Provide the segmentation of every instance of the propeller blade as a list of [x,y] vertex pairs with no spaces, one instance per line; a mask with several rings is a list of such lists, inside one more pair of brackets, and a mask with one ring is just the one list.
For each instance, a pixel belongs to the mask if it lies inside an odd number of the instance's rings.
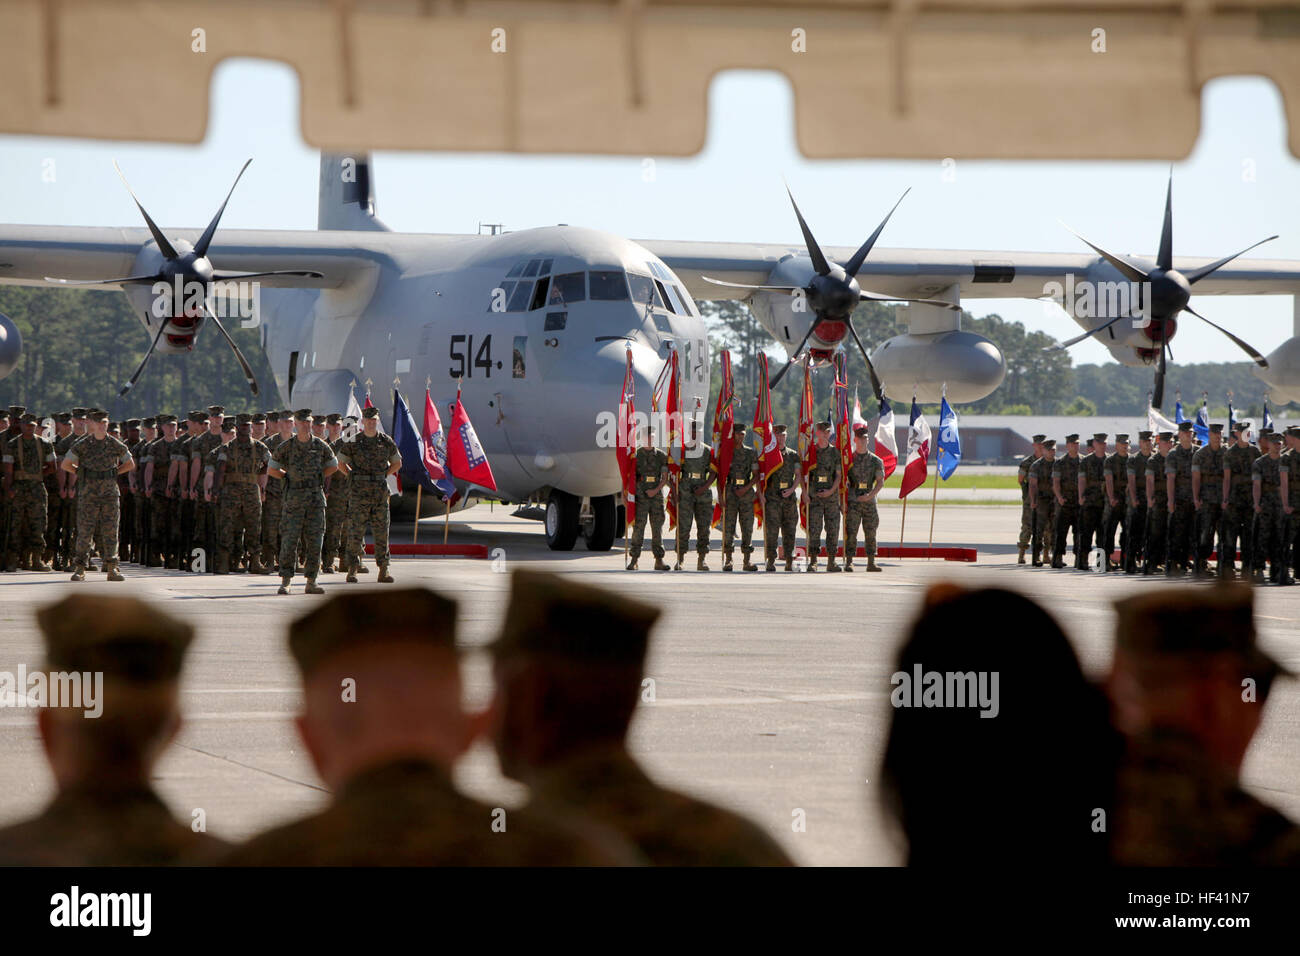
[[1242,339],[1190,308],[1190,306],[1185,306],[1184,310],[1205,322],[1226,336],[1245,352],[1262,368],[1268,368],[1268,362],[1260,353]]
[[1056,345],[1046,347],[1043,351],[1058,351],[1067,349],[1076,344],[1107,329],[1112,325],[1124,318],[1128,318],[1130,316],[1120,315],[1101,325],[1071,339],[1065,341]]
[[1165,382],[1167,342],[1162,344],[1156,368],[1152,402],[1155,409],[1162,409]]
[[794,208],[805,242],[806,246],[815,269],[819,275],[827,275],[830,270],[829,263],[812,234],[794,199],[787,185],[787,192]]
[[789,369],[798,362],[799,357],[820,320],[814,319],[804,337],[797,348],[791,355],[790,361],[778,371],[769,384],[769,388],[774,388],[781,380]]
[[250,158],[246,162],[237,175],[226,198],[198,241],[194,248],[196,255],[201,257],[205,256],[223,214],[236,186],[252,159]]
[[1164,270],[1172,269],[1172,168],[1171,168],[1167,190],[1166,205],[1157,258],[1157,265]]
[[120,390],[119,397],[126,395],[138,380],[161,338],[169,324],[169,320],[163,320],[157,333],[145,355],[137,368],[126,384]]
[[920,298],[911,298],[875,293],[863,290],[860,297],[861,301],[894,302],[901,302],[934,305],[957,311],[961,310],[962,306],[943,300]]
[[844,267],[850,278],[856,276],[885,226],[898,206],[910,191],[910,186],[902,195],[872,234],[856,252]]
[[1070,232],[1100,255],[1132,282],[1146,282],[1148,277],[1146,271],[1120,257],[1107,252],[1080,235],[1069,227],[1065,226]]
[[212,321],[233,352],[254,396],[259,395],[259,388],[254,374],[250,365],[234,341],[215,314],[205,307],[204,311],[208,319]]
[[220,270],[213,270],[213,281],[232,281],[253,278],[281,276],[291,276],[316,279],[324,279],[323,273],[311,270],[277,270],[261,272],[243,272]]
[[873,391],[878,401],[883,399],[883,388],[869,356],[850,319],[845,319],[849,329],[862,354],[871,382]]
[[107,285],[133,283],[150,283],[158,281],[168,281],[166,276],[159,274],[145,275],[121,277],[96,280],[75,280],[45,276],[44,281],[70,287]]
[[150,231],[159,249],[167,260],[177,259],[178,254],[159,228],[149,215],[135,195],[115,160],[114,166],[137,207],[145,220]]
[[1279,237],[1275,234],[1240,251],[1201,268],[1184,274],[1190,285],[1208,276],[1229,262],[1262,244]]
[[715,279],[707,276],[700,277],[711,284],[733,288],[747,289],[765,291],[790,293],[802,287],[792,286],[777,286],[744,284]]

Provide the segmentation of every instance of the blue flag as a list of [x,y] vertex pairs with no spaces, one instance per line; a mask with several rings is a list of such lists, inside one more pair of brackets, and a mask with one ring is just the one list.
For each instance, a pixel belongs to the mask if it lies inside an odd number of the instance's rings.
[[431,492],[436,489],[423,464],[424,454],[424,445],[422,435],[399,391],[394,390],[394,410],[391,436],[402,456],[402,463],[399,473],[404,485],[409,482],[413,488],[416,484]]
[[1185,415],[1181,402],[1181,398],[1180,397],[1176,399],[1174,424],[1180,424],[1183,422],[1188,420]]
[[946,481],[959,466],[961,459],[961,448],[957,417],[944,396],[941,400],[939,428],[939,436],[937,444],[937,464],[939,476]]
[[1229,399],[1228,406],[1228,428],[1229,436],[1232,436],[1233,433],[1238,420],[1237,419],[1235,411],[1232,405],[1231,399]]
[[1267,405],[1267,401],[1264,401],[1263,406],[1262,426],[1261,430],[1267,430],[1271,431],[1273,427],[1273,423]]
[[1208,400],[1206,398],[1198,410],[1193,429],[1197,439],[1202,444],[1208,444],[1209,430]]

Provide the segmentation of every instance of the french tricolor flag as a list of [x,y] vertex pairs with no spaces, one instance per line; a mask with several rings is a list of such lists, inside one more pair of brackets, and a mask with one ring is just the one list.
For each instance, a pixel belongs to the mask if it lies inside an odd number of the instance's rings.
[[895,433],[895,416],[887,399],[881,398],[878,415],[874,421],[874,435],[873,440],[874,452],[883,462],[885,478],[887,478],[896,470],[898,457]]
[[914,397],[910,417],[907,457],[900,489],[900,498],[906,498],[911,492],[925,483],[927,476],[927,465],[930,449],[931,432],[927,422],[922,415]]

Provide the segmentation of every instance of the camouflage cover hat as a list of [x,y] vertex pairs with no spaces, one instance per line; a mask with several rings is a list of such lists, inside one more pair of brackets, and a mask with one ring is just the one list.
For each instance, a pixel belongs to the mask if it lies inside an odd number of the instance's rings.
[[226,417],[223,421],[221,427],[221,431],[223,434],[228,433],[235,433],[236,429],[236,423],[234,417]]
[[207,410],[210,417],[218,417],[223,416],[225,411],[224,406],[218,405],[210,405]]
[[264,418],[268,423],[278,423],[280,419],[280,413],[275,411],[265,413]]
[[47,665],[55,670],[103,672],[107,675],[142,682],[174,680],[179,676],[186,651],[193,637],[193,629],[187,624],[136,598],[95,594],[70,596],[37,610],[36,618],[45,638]]
[[325,417],[327,424],[334,425],[340,424],[342,416],[338,413],[333,413],[326,416]]
[[1300,425],[1289,425],[1285,430],[1285,434],[1294,437],[1300,437]]
[[1174,433],[1171,431],[1160,431],[1157,437],[1161,440],[1168,441],[1172,441],[1174,437]]
[[262,412],[252,413],[250,420],[251,423],[265,423],[267,420],[267,414]]
[[362,417],[366,419],[379,418],[379,409],[373,405],[362,410]]
[[83,407],[75,407],[71,409],[71,416],[75,419],[84,419],[87,413],[87,409]]
[[153,417],[141,419],[142,428],[154,428],[157,423],[157,419]]
[[127,429],[138,429],[142,424],[140,419],[136,418],[126,420],[125,425]]
[[1193,422],[1189,421],[1184,421],[1179,423],[1178,424],[1178,432],[1193,432]]
[[1115,440],[1116,444],[1126,444],[1130,442],[1130,437],[1128,433],[1116,433]]
[[1076,433],[1074,434],[1068,434],[1065,438],[1066,443],[1078,442],[1080,436]]
[[330,655],[339,650],[372,644],[405,641],[456,650],[455,637],[457,606],[455,602],[427,588],[401,588],[396,590],[350,592],[332,597],[290,624],[288,636],[289,649],[303,674],[308,674]]
[[21,405],[11,405],[8,410],[10,418],[20,418],[26,411],[26,407]]
[[206,423],[209,417],[204,411],[193,410],[188,413],[187,420],[192,423],[199,424]]
[[816,423],[816,429],[825,432],[829,432],[832,426],[830,420],[825,420]]
[[1107,441],[1109,437],[1107,433],[1095,433],[1092,439],[1095,442],[1099,441],[1103,443]]
[[657,608],[606,590],[579,583],[551,572],[519,570],[512,575],[510,597],[501,633],[489,649],[498,657],[514,654],[540,655],[599,664],[643,667],[650,631],[660,614]]
[[1032,436],[1031,442],[1035,444],[1040,444],[1045,441],[1047,436],[1043,434],[1036,434]]
[[869,435],[869,428],[865,425],[855,425],[853,429],[853,434],[857,437],[864,438]]
[[[251,425],[255,417],[255,416],[246,413],[242,413],[235,416],[233,420],[234,424],[242,426],[245,425]],[[232,420],[228,418],[227,421]]]
[[787,433],[788,429],[787,425],[783,424],[777,424],[773,426],[773,434],[783,434]]
[[19,422],[23,425],[33,425],[37,424],[38,420],[37,416],[31,413],[24,413],[19,418]]
[[311,409],[301,409],[293,412],[293,419],[298,422],[310,422],[312,415]]
[[322,425],[326,424],[327,416],[322,414],[317,414],[312,416],[312,421],[313,425]]
[[1143,430],[1138,433],[1139,440],[1149,440],[1153,437],[1153,433],[1148,430]]
[[72,420],[72,416],[70,412],[63,412],[55,415],[54,418],[57,424],[70,424]]
[[88,413],[89,420],[96,422],[107,422],[109,417],[107,412],[97,409]]
[[1294,674],[1257,646],[1253,615],[1253,591],[1249,586],[1228,584],[1197,592],[1153,592],[1117,601],[1118,622],[1116,633],[1116,650],[1139,654],[1169,655],[1184,658],[1189,654],[1237,653],[1251,666],[1271,673]]
[[1057,443],[1055,439],[1049,439],[1051,438],[1043,440],[1042,444],[1044,448],[1050,450],[1054,450]]
[[1224,427],[1222,423],[1213,423],[1209,425],[1209,432],[1221,434]]
[[733,424],[732,431],[733,436],[736,435],[742,435],[746,432],[747,426],[743,423],[737,422]]

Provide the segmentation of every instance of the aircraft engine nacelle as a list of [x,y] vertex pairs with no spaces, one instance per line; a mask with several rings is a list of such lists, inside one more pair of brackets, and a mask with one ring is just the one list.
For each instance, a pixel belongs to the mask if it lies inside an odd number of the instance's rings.
[[0,312],[0,379],[7,377],[17,365],[22,355],[22,340],[21,335],[15,323],[6,315]]
[[1287,340],[1267,356],[1268,368],[1253,367],[1254,374],[1269,386],[1269,398],[1276,404],[1291,402],[1300,402],[1300,334]]
[[887,340],[872,353],[872,360],[887,396],[895,401],[907,401],[914,394],[920,403],[938,403],[945,386],[948,400],[952,403],[965,403],[977,401],[992,393],[1002,382],[1006,370],[1004,357],[993,341],[972,332],[957,330],[925,334],[904,334]]

